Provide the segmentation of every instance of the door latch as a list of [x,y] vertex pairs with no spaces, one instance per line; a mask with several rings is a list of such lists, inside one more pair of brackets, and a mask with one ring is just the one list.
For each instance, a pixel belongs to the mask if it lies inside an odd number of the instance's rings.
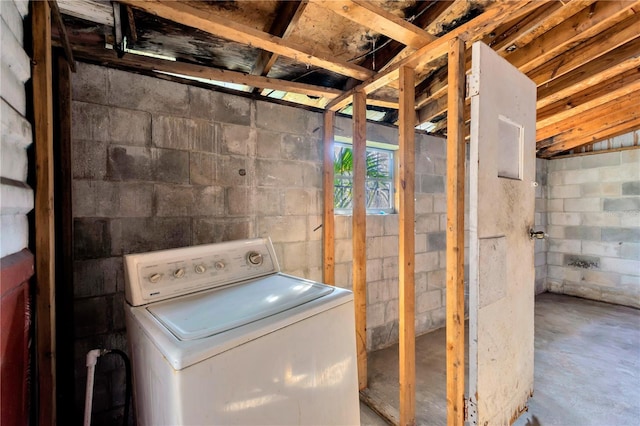
[[543,239],[547,237],[548,235],[543,231],[535,231],[532,229],[530,229],[529,232],[530,239]]

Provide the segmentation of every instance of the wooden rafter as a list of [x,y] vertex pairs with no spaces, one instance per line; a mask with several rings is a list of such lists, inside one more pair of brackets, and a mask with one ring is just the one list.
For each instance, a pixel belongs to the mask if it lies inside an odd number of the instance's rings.
[[118,58],[115,51],[90,49],[78,47],[74,51],[76,56],[87,59],[100,61],[101,63],[133,69],[151,71],[160,71],[193,77],[265,88],[328,98],[334,98],[343,92],[336,89],[308,84],[288,81],[224,70],[176,61],[171,61],[160,59],[127,54],[123,58]]
[[364,68],[322,53],[315,53],[303,46],[297,45],[286,40],[241,24],[221,18],[214,13],[179,2],[164,2],[153,0],[121,0],[121,2],[161,17],[208,33],[215,36],[243,44],[249,45],[287,57],[299,62],[317,66],[344,75],[363,80],[372,76],[373,72]]
[[390,12],[367,1],[359,0],[318,0],[314,3],[321,6],[374,31],[416,49],[420,48],[436,39],[437,38],[421,28],[406,21],[398,17]]

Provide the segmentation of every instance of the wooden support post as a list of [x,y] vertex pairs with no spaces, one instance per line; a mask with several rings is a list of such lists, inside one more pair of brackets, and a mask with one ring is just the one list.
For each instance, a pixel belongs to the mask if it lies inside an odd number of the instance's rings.
[[465,74],[465,44],[463,40],[456,38],[450,42],[448,61],[448,79],[447,158],[447,217],[446,240],[446,363],[447,391],[447,424],[460,426],[464,424],[464,395],[465,353],[464,321],[465,317],[464,304],[464,193],[465,149],[464,124]]
[[335,113],[332,111],[325,111],[324,116],[324,121],[323,144],[324,149],[323,168],[323,241],[323,280],[325,284],[335,285],[335,239],[334,200],[334,170],[333,149],[334,129]]
[[366,315],[366,217],[365,192],[366,154],[366,93],[357,91],[354,95],[353,110],[353,223],[352,227],[353,261],[353,285],[355,312],[356,340],[358,364],[358,372],[359,390],[367,388]]
[[415,425],[415,400],[416,396],[415,379],[415,196],[415,73],[412,67],[400,67],[399,120],[399,243],[399,340],[400,426]]
[[39,413],[38,425],[56,425],[55,397],[56,393],[55,383],[55,257],[53,167],[53,126],[51,32],[51,16],[49,4],[45,1],[32,2],[33,60],[32,79],[33,87],[36,176],[35,199],[35,263],[36,285],[36,310],[35,314],[36,332],[36,366],[38,382],[38,406],[35,411]]

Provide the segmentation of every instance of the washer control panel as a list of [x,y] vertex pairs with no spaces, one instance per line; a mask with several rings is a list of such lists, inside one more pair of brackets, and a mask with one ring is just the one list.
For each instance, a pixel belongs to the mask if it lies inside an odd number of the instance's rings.
[[137,306],[194,292],[226,285],[279,272],[279,267],[270,238],[234,241],[136,254],[124,255],[125,279],[125,298],[130,305]]

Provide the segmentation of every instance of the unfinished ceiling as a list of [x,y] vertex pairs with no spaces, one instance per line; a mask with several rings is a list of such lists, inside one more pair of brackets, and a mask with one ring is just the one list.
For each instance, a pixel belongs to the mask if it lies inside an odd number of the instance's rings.
[[[537,153],[546,159],[585,149],[594,143],[640,128],[640,1],[621,0],[497,1],[480,0],[426,1],[359,0],[265,1],[148,1],[57,0],[75,58],[169,78],[187,77],[264,97],[277,98],[308,106],[349,112],[353,88],[367,92],[368,118],[393,123],[397,118],[397,70],[402,64],[416,68],[416,125],[434,134],[446,134],[447,84],[446,56],[449,40],[455,36],[464,39],[469,50],[472,43],[481,39],[537,83]],[[63,31],[53,28],[58,45],[65,45]],[[471,63],[467,54],[467,70]]]

